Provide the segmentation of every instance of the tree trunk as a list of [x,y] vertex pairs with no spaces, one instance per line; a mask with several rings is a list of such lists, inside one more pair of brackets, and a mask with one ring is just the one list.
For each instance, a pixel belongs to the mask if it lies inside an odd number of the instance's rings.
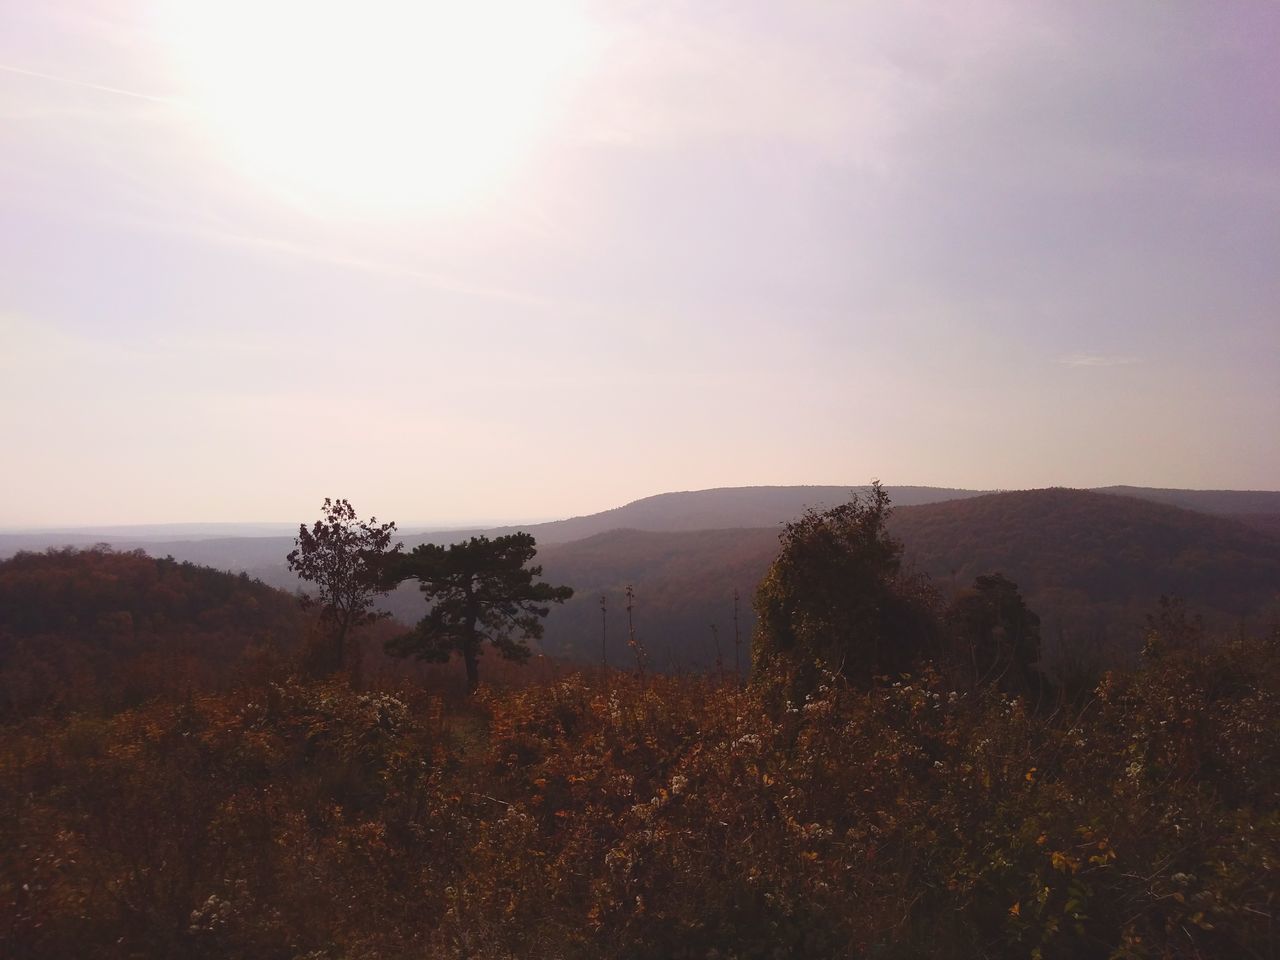
[[479,686],[478,657],[480,641],[476,634],[476,623],[479,614],[471,597],[469,585],[467,590],[468,600],[468,609],[465,627],[466,631],[462,649],[467,674],[468,694],[474,694]]
[[345,643],[348,624],[345,616],[339,623],[336,635],[333,654],[334,658],[333,668],[333,672],[337,673],[341,673],[345,667],[346,651],[346,645]]
[[473,695],[478,688],[479,680],[477,651],[475,645],[469,644],[464,647],[463,654],[466,670],[468,693]]

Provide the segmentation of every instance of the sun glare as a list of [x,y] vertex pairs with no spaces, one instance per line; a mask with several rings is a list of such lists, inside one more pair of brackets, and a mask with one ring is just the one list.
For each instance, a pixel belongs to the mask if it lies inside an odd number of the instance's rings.
[[477,202],[501,185],[530,153],[585,53],[586,24],[568,0],[458,0],[450,3],[427,0],[218,0],[166,0],[161,10],[161,30],[193,103],[237,167],[293,202],[320,213],[393,214],[425,209],[456,210]]

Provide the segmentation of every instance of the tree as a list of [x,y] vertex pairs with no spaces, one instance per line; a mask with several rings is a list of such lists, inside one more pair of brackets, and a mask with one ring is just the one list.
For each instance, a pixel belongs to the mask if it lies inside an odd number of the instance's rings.
[[348,500],[326,498],[322,507],[323,517],[309,530],[301,524],[294,550],[287,555],[289,569],[298,573],[299,577],[316,585],[317,597],[303,599],[306,604],[319,603],[322,619],[332,631],[331,669],[340,670],[346,665],[347,639],[351,630],[389,615],[372,609],[376,598],[387,591],[382,584],[388,559],[398,554],[402,547],[399,543],[391,548],[391,539],[397,527],[394,522],[379,524],[375,516],[362,522]]
[[945,617],[952,634],[952,658],[963,674],[967,674],[972,686],[989,683],[1017,692],[1025,692],[1034,688],[1036,681],[1034,665],[1040,660],[1040,617],[1027,607],[1015,583],[998,573],[993,575],[977,577],[973,586],[955,598],[948,607]]
[[922,578],[902,574],[902,545],[888,534],[886,524],[891,512],[889,496],[877,481],[868,494],[823,512],[810,509],[798,520],[787,524],[781,536],[781,550],[758,589],[755,600],[758,624],[752,662],[762,678],[777,666],[790,674],[789,681],[800,693],[813,685],[820,667],[857,682],[869,682],[877,675],[905,670],[932,645],[935,632],[931,593]]
[[1201,614],[1191,615],[1182,597],[1161,595],[1157,612],[1146,614],[1147,626],[1144,634],[1143,657],[1155,661],[1174,651],[1187,651],[1202,652],[1205,642],[1205,627]]
[[411,632],[386,642],[386,651],[392,655],[434,662],[446,662],[454,651],[460,653],[465,664],[469,691],[475,692],[479,682],[478,661],[486,641],[507,659],[523,663],[531,654],[526,641],[542,638],[549,603],[562,603],[573,595],[573,589],[534,580],[542,574],[541,566],[527,566],[537,551],[534,537],[524,532],[490,539],[482,536],[448,546],[422,544],[389,566],[389,585],[415,578],[431,609]]

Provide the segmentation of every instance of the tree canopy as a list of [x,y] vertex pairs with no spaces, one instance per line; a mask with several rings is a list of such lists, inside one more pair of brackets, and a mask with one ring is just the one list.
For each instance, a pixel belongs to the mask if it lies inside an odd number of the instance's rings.
[[387,616],[373,609],[375,599],[385,591],[382,582],[387,559],[399,553],[401,545],[390,546],[397,525],[393,522],[379,524],[375,516],[362,522],[348,500],[326,498],[322,508],[323,515],[310,530],[301,524],[294,550],[287,555],[288,568],[317,587],[317,597],[306,601],[320,603],[323,619],[331,626],[332,646],[328,656],[330,669],[340,670],[345,666],[348,654],[346,641],[352,629]]
[[803,687],[811,684],[814,668],[822,668],[863,683],[876,675],[904,670],[933,643],[928,591],[922,579],[902,574],[902,545],[888,534],[886,525],[890,512],[890,498],[877,481],[865,497],[855,494],[849,502],[821,512],[810,509],[798,520],[787,524],[781,536],[782,549],[758,588],[755,601],[758,623],[754,654],[757,669],[780,660]]
[[490,539],[481,535],[453,545],[423,544],[392,562],[388,568],[388,586],[414,578],[431,608],[413,631],[387,642],[387,653],[432,662],[444,662],[455,652],[461,654],[466,668],[468,688],[474,692],[479,682],[478,660],[486,641],[504,658],[522,662],[531,655],[527,641],[540,639],[550,603],[562,603],[573,595],[573,589],[535,580],[542,572],[541,566],[528,566],[536,552],[535,538],[525,532]]
[[969,678],[972,687],[990,682],[1009,690],[1024,692],[1033,689],[1037,681],[1035,665],[1040,659],[1040,617],[1027,607],[1015,583],[1001,574],[977,576],[973,586],[956,597],[947,608],[945,619],[951,631],[953,665]]

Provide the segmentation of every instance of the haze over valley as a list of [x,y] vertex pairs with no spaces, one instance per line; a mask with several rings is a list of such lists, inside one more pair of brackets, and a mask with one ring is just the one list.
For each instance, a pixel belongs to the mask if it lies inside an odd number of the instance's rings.
[[1280,941],[1280,3],[1263,0],[791,0],[0,0],[0,959],[24,960],[1277,960]]
[[[904,542],[908,563],[928,575],[941,594],[952,595],[984,572],[1000,571],[1015,581],[1045,623],[1047,668],[1069,653],[1094,658],[1100,664],[1126,661],[1139,649],[1146,617],[1164,594],[1183,598],[1215,627],[1238,631],[1280,616],[1280,492],[1171,490],[1117,486],[1082,492],[1063,488],[999,492],[891,485],[894,512],[889,529]],[[520,529],[537,537],[537,561],[551,580],[575,585],[576,597],[551,611],[540,650],[573,661],[596,664],[601,659],[600,598],[614,611],[614,632],[602,655],[618,666],[627,661],[624,588],[636,591],[636,621],[659,670],[708,670],[715,660],[712,625],[731,645],[737,592],[737,637],[748,647],[755,624],[752,595],[777,552],[781,527],[809,509],[824,510],[866,492],[866,486],[734,487],[661,494],[596,514],[517,526],[433,531],[401,530],[406,548],[429,542],[447,544],[478,536],[499,537]],[[284,564],[297,529],[286,535],[226,535],[239,528],[212,525],[213,529],[177,528],[158,532],[133,528],[0,535],[0,559],[17,551],[108,542],[116,551],[136,550],[251,576],[288,591],[306,587]],[[413,624],[426,609],[415,588],[407,584],[380,602],[400,623]]]

